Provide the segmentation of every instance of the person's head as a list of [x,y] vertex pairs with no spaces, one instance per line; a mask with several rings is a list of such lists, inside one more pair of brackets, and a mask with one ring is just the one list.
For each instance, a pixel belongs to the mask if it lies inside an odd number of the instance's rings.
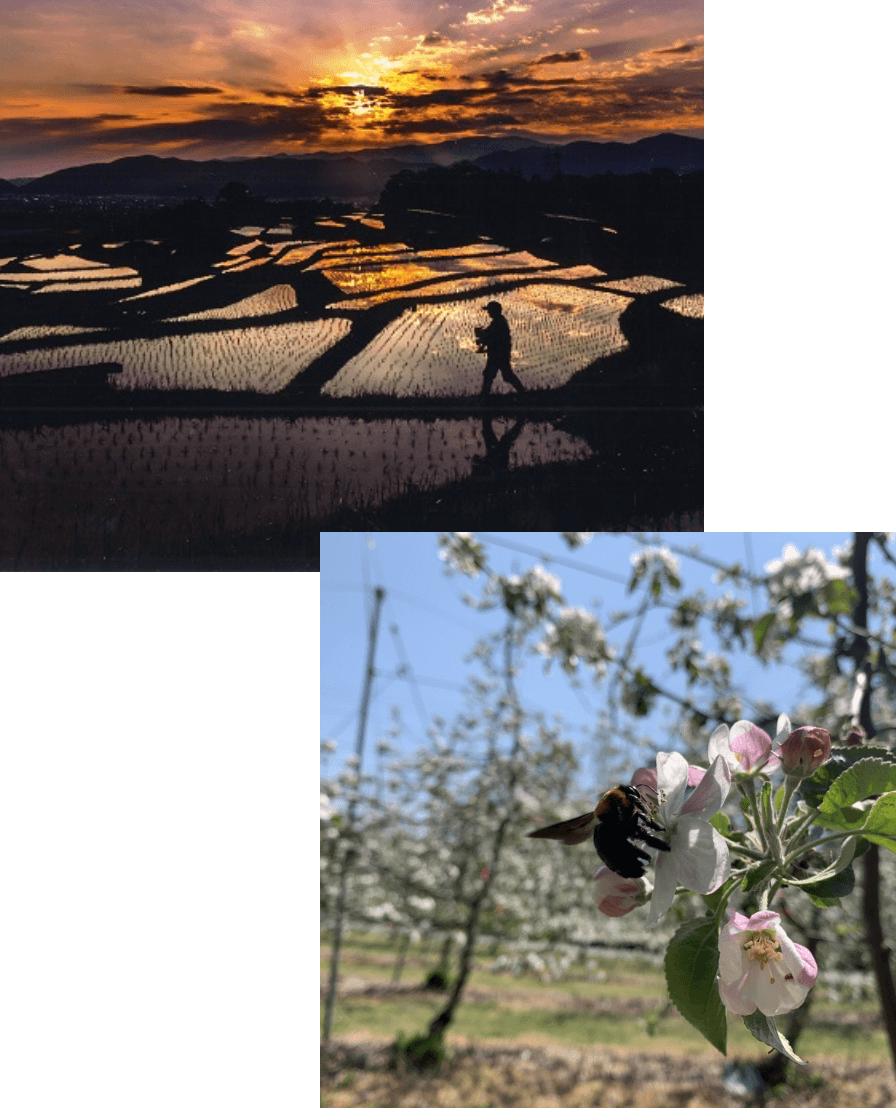
[[502,307],[500,303],[496,301],[490,301],[485,305],[485,309],[493,319],[502,314]]

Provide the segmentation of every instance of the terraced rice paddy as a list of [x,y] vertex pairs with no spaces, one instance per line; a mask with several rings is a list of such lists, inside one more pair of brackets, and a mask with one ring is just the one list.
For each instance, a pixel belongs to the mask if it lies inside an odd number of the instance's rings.
[[82,334],[102,332],[102,328],[68,325],[44,326],[38,325],[18,328],[0,337],[3,342],[9,342],[23,340],[48,339],[58,337],[64,337]]
[[[412,299],[416,301],[437,298],[451,297],[490,288],[511,285],[526,285],[533,281],[534,274],[527,271],[513,273],[500,272],[489,275],[442,280],[437,283],[409,288],[402,285],[368,296],[360,296],[329,304],[328,308],[343,311],[359,311],[398,299]],[[551,281],[578,281],[594,279],[602,275],[602,271],[590,265],[580,265],[549,270]]]
[[36,272],[4,270],[4,278],[23,283],[44,283],[49,281],[62,282],[95,282],[100,278],[104,279],[140,278],[137,271],[129,267],[116,267],[91,265],[80,269],[69,264],[67,268],[40,268]]
[[271,315],[287,311],[298,306],[294,287],[287,284],[280,284],[224,307],[195,312],[182,316],[172,317],[171,322],[187,322],[214,319],[229,320]]
[[[480,389],[485,357],[476,351],[474,327],[487,324],[486,297],[456,303],[418,306],[406,311],[347,363],[323,390],[330,396],[390,395],[395,397],[476,395]],[[563,386],[572,375],[599,358],[625,348],[626,341],[619,327],[619,317],[629,299],[612,293],[558,284],[528,284],[525,288],[497,295],[509,324],[513,343],[512,366],[527,389],[548,389]],[[513,389],[499,377],[492,390],[507,393]]]
[[[498,243],[479,241],[448,247],[413,249],[403,242],[360,243],[357,239],[316,240],[284,239],[293,229],[245,226],[233,232],[241,238],[213,268],[218,270],[121,298],[123,303],[176,293],[208,280],[228,281],[231,273],[245,274],[273,264],[318,271],[344,296],[325,306],[335,317],[216,332],[52,345],[52,339],[77,336],[78,330],[52,324],[15,330],[4,341],[48,339],[47,347],[0,356],[0,375],[106,362],[124,365],[115,387],[127,389],[202,388],[277,392],[350,331],[355,314],[403,298],[411,306],[336,371],[323,391],[332,397],[383,396],[468,396],[478,392],[484,359],[474,346],[473,327],[487,322],[482,307],[489,294],[505,302],[514,344],[513,366],[529,389],[560,388],[576,371],[626,346],[618,319],[631,297],[676,288],[677,282],[651,275],[632,276],[595,285],[606,273],[591,265],[563,266],[525,250],[509,251]],[[103,265],[73,253],[5,259],[3,277],[39,291],[111,288],[116,281],[140,283],[136,269]],[[292,283],[264,283],[232,302],[166,315],[171,324],[248,320],[296,310],[302,300]],[[688,296],[666,301],[668,309],[693,316],[702,314],[702,297]],[[363,212],[341,219],[317,220],[321,227],[364,226]],[[500,377],[493,387],[497,393],[509,390]],[[280,234],[277,242],[268,241],[274,229]]]
[[623,292],[644,293],[649,293],[675,287],[679,287],[681,283],[650,275],[640,275],[606,282],[602,282],[602,287]]
[[131,296],[122,298],[121,303],[139,300],[144,298],[162,295],[179,291],[214,278],[215,274],[207,274],[145,291]]
[[103,263],[94,261],[71,254],[61,254],[51,257],[36,257],[23,259],[22,265],[32,269],[48,271],[56,271],[85,268],[105,268]]
[[663,307],[688,317],[703,319],[704,313],[703,294],[693,294],[680,296],[663,302]]
[[[661,276],[624,276],[604,285],[605,272],[592,265],[562,265],[529,251],[484,241],[417,249],[383,234],[378,216],[320,221],[320,238],[299,239],[292,228],[239,227],[218,256],[192,271],[158,269],[168,251],[148,252],[146,280],[155,287],[118,293],[119,283],[139,289],[142,273],[123,265],[104,265],[69,251],[0,259],[0,286],[17,286],[5,301],[27,306],[0,336],[0,377],[109,363],[121,365],[121,374],[108,374],[108,388],[135,396],[155,418],[118,418],[132,397],[112,397],[106,421],[0,429],[0,502],[6,505],[0,555],[19,565],[49,549],[103,557],[109,550],[177,551],[193,541],[315,526],[342,510],[365,512],[475,477],[475,488],[506,471],[588,460],[592,446],[550,423],[430,412],[427,419],[330,416],[163,417],[153,391],[205,390],[275,395],[306,372],[327,398],[472,398],[480,392],[485,356],[476,350],[473,329],[489,322],[483,306],[490,298],[501,301],[513,335],[513,367],[528,390],[560,389],[577,372],[627,347],[619,316],[637,297],[665,295],[668,310],[702,317],[702,300]],[[83,314],[67,310],[68,299],[32,301],[42,291],[95,291]],[[102,404],[103,385],[88,384],[92,403]],[[499,394],[513,391],[499,376],[492,387]],[[344,354],[332,348],[351,335]]]
[[458,275],[470,272],[489,271],[511,271],[519,269],[538,271],[557,267],[555,263],[540,259],[527,252],[505,253],[492,257],[493,251],[475,255],[451,255],[446,251],[439,254],[419,252],[407,256],[396,262],[369,263],[349,268],[329,267],[325,263],[317,263],[328,279],[340,290],[347,293],[377,293],[404,287],[428,280],[437,280],[447,275]]
[[120,340],[37,349],[24,354],[0,354],[0,376],[109,362],[122,364],[122,373],[113,378],[114,387],[125,390],[148,389],[213,389],[223,391],[249,391],[265,394],[276,394],[351,329],[348,320],[328,319],[182,335],[171,335],[153,339]]

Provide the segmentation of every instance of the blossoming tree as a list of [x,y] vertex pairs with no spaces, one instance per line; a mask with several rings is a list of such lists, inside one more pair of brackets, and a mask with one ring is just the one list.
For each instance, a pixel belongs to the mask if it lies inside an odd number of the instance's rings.
[[[669,994],[679,1011],[724,1054],[727,1037],[726,1010],[741,1017],[752,1034],[794,1062],[802,1063],[775,1018],[801,1007],[819,974],[813,952],[788,934],[795,896],[822,910],[838,907],[855,887],[855,862],[863,860],[865,932],[877,979],[884,1021],[896,1061],[896,995],[881,923],[880,846],[896,853],[896,753],[875,737],[896,731],[892,694],[896,678],[888,660],[896,646],[896,592],[887,577],[870,580],[867,556],[872,545],[896,566],[886,533],[858,533],[835,564],[813,549],[802,553],[790,545],[760,578],[737,566],[715,565],[718,582],[767,593],[769,610],[748,618],[742,597],[683,593],[676,552],[646,542],[634,558],[629,590],[641,596],[625,637],[613,642],[613,627],[564,603],[560,582],[537,565],[522,575],[505,576],[491,567],[487,548],[469,532],[440,535],[441,555],[448,569],[485,581],[477,606],[502,606],[531,632],[542,631],[536,650],[574,678],[585,672],[608,684],[611,717],[647,718],[660,697],[679,707],[679,734],[687,752],[657,749],[655,765],[636,768],[630,786],[642,798],[637,804],[622,785],[598,803],[593,815],[559,825],[594,826],[595,844],[600,850],[602,820],[617,819],[639,854],[656,863],[649,877],[639,865],[616,874],[612,855],[595,875],[595,901],[600,912],[617,917],[649,903],[647,927],[657,926],[681,894],[701,895],[705,913],[682,922],[669,942],[664,960]],[[728,657],[704,650],[695,632],[707,623],[728,653],[749,649],[770,666],[790,647],[802,649],[802,669],[820,688],[816,705],[806,710],[804,726],[794,727],[785,713],[755,722],[743,719]],[[645,615],[663,607],[679,637],[667,654],[673,669],[686,677],[686,689],[665,687],[638,662],[636,644]],[[591,533],[562,533],[572,549],[585,545]],[[830,641],[809,638],[811,623],[824,625]],[[724,809],[730,796],[740,801],[730,816]]]

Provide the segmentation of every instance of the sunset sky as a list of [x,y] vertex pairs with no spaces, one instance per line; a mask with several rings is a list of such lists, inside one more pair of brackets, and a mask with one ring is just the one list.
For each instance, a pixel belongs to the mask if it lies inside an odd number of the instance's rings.
[[27,0],[0,15],[0,178],[32,175],[67,166],[150,152],[197,158],[348,148],[511,132],[630,141],[662,130],[702,136],[703,9],[701,0],[635,0],[574,3],[567,0],[326,0],[167,0],[108,3],[104,0]]

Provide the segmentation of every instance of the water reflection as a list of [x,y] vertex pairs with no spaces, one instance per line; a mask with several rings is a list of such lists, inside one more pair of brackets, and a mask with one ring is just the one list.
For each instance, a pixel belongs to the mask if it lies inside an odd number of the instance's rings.
[[315,525],[339,510],[376,510],[394,498],[437,489],[475,474],[505,472],[556,462],[577,462],[592,456],[590,445],[545,421],[531,423],[488,414],[481,419],[364,419],[339,416],[301,419],[238,417],[136,419],[0,431],[0,503],[4,504],[0,544],[0,561],[4,566],[36,564],[52,553],[57,559],[100,559],[117,556],[163,555],[183,550],[188,544]]

